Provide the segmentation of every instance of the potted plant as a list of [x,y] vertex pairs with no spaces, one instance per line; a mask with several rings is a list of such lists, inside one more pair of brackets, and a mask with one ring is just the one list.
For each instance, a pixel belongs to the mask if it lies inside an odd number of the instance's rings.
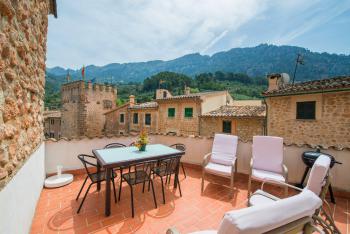
[[141,131],[139,136],[136,142],[135,141],[135,145],[139,150],[140,151],[144,151],[146,150],[146,146],[148,143],[148,136],[146,132],[145,131]]

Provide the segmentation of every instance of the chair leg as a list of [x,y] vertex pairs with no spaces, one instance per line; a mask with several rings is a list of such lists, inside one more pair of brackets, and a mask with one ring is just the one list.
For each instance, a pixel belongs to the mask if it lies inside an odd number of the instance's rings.
[[163,204],[165,204],[165,195],[163,182],[163,178],[164,177],[160,176],[161,180],[162,190],[163,200]]
[[88,177],[87,175],[82,186],[76,198],[76,202],[77,201],[87,181]]
[[179,190],[180,194],[180,197],[182,197],[182,194],[179,180],[177,180]]
[[182,170],[185,177],[186,178],[187,177],[186,174],[183,163],[181,163]]
[[153,186],[153,182],[151,179],[151,183],[152,189],[153,197],[155,205],[155,208],[157,208],[157,203],[155,195],[154,184]]
[[82,200],[77,212],[78,213],[79,213],[85,200],[88,193],[91,187],[91,185],[94,183],[91,183],[88,187],[88,188],[83,198],[83,200]]
[[203,195],[204,189],[204,184],[205,172],[203,168],[202,175],[201,188],[201,192]]
[[118,197],[118,201],[120,201],[121,197],[122,186],[122,182],[123,178],[121,176],[120,180],[119,193]]
[[132,214],[132,218],[134,218],[134,206],[133,193],[133,189],[132,185],[129,185],[131,193],[131,202]]
[[169,174],[169,178],[168,183],[169,185],[171,181],[171,178],[172,174]]
[[251,179],[251,175],[249,175],[248,183],[248,187],[247,192],[248,190],[248,196],[247,194],[249,200],[250,197],[251,189],[251,181],[252,183]]
[[113,186],[114,196],[115,203],[117,203],[117,199],[115,185],[115,183],[114,176],[111,181]]

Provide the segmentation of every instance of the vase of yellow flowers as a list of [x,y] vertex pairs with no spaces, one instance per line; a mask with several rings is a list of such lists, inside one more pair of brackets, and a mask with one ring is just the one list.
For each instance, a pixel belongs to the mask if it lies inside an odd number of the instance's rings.
[[144,151],[146,150],[146,146],[148,143],[148,137],[146,132],[145,131],[141,131],[139,136],[135,144],[135,145],[139,150],[140,151]]

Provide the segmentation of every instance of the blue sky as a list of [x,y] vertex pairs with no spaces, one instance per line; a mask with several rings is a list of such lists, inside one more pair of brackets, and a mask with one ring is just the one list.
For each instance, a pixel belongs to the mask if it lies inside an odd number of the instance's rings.
[[78,68],[88,64],[103,65],[115,62],[121,63],[146,61],[159,59],[166,60],[173,59],[189,53],[211,54],[237,47],[249,47],[264,43],[280,45],[294,45],[304,47],[317,52],[326,52],[350,55],[350,0],[207,0],[77,0],[71,1],[57,0],[58,10],[58,18],[49,17],[47,67],[61,66],[67,68]]

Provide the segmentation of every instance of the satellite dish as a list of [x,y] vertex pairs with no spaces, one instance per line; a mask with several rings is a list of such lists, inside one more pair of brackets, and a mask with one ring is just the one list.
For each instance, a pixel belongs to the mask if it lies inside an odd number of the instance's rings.
[[281,73],[282,81],[283,84],[288,84],[290,80],[290,76],[286,73]]

